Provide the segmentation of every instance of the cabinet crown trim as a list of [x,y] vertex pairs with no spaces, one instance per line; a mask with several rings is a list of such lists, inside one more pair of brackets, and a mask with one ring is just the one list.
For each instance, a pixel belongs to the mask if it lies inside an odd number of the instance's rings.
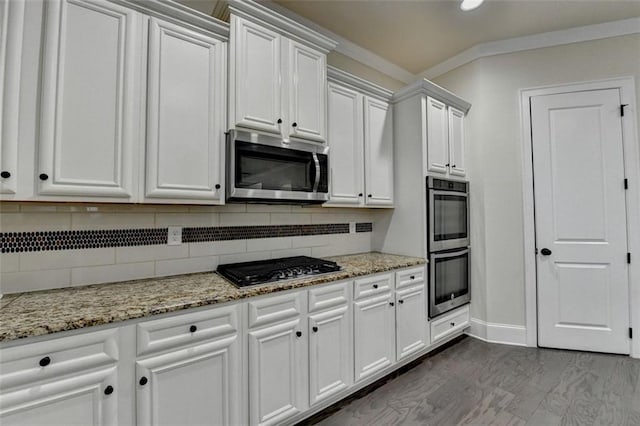
[[466,114],[471,107],[471,103],[466,101],[440,86],[426,79],[421,79],[395,92],[393,98],[393,102],[396,103],[416,95],[426,95],[441,101],[462,111]]
[[277,13],[253,0],[228,0],[229,8],[232,13],[243,18],[263,25],[267,24],[269,28],[279,33],[304,43],[310,44],[326,53],[336,48],[338,44],[336,41],[326,36],[283,15]]
[[393,96],[393,92],[389,90],[356,76],[339,69],[332,66],[327,66],[327,73],[328,81],[340,84],[345,84],[357,90],[362,91],[367,95],[379,98],[389,102]]
[[211,32],[223,41],[227,41],[229,37],[229,24],[206,14],[195,10],[173,0],[109,0],[114,3],[122,5],[147,14],[154,17],[172,21],[191,24],[201,30],[205,30]]

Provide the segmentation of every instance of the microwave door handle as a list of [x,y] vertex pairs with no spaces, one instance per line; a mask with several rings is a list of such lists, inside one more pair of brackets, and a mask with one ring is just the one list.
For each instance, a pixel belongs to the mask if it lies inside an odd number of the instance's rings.
[[315,165],[315,177],[314,181],[313,190],[314,193],[318,191],[319,184],[320,180],[320,173],[321,175],[320,168],[320,163],[316,153],[312,154]]

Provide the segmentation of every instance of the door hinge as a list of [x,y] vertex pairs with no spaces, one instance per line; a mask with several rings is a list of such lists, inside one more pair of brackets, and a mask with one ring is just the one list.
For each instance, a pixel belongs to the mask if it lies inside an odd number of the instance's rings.
[[629,338],[632,339],[633,337],[633,330],[630,326],[628,330]]
[[629,251],[627,254],[627,263],[630,264],[631,264],[631,254]]
[[628,179],[626,178],[624,178],[624,189],[627,190],[628,190]]
[[629,105],[627,104],[621,104],[620,107],[620,114],[622,118],[624,115],[624,108]]

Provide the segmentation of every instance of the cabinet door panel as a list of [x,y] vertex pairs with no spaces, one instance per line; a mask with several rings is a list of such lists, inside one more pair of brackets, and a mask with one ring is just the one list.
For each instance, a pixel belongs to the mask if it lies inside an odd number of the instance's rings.
[[388,103],[364,96],[364,119],[365,129],[364,133],[365,147],[366,204],[376,206],[388,206],[393,205],[394,178],[393,165],[393,124],[392,109]]
[[425,288],[423,284],[400,291],[396,292],[396,359],[400,360],[426,347],[426,334],[427,324],[425,312],[426,307],[425,298]]
[[115,197],[119,200],[129,200],[133,195],[134,138],[137,134],[138,112],[139,57],[140,53],[139,15],[129,9],[107,2],[97,2],[82,0],[63,0],[46,3],[46,23],[39,150],[39,174],[46,174],[48,179],[39,181],[39,194]]
[[[225,338],[146,359],[137,362],[136,371],[137,403],[137,425],[233,425],[239,423],[240,392],[240,360],[238,335],[234,334]],[[144,376],[148,381],[142,386],[140,380]]]
[[364,203],[363,193],[364,189],[363,181],[364,147],[362,119],[363,110],[362,95],[355,91],[333,83],[329,83],[328,90],[328,141],[330,148],[330,202],[336,204],[359,205]]
[[296,332],[301,331],[299,318],[295,320],[249,332],[249,385],[250,425],[275,425],[304,410],[308,398],[302,375],[307,373],[301,367],[303,352],[302,345],[309,340],[297,337]]
[[[118,408],[117,404],[119,387],[117,381],[117,368],[113,366],[88,373],[76,374],[64,377],[22,388],[16,391],[3,391],[0,397],[0,422],[3,426],[16,425],[76,425],[81,426],[92,425],[97,426],[116,425]],[[106,396],[105,390],[108,386],[112,386],[114,392]]]
[[349,387],[353,380],[353,359],[351,355],[350,347],[352,342],[350,330],[349,312],[348,305],[309,316],[309,364],[310,405],[317,403]]
[[292,78],[292,85],[290,91],[290,136],[304,138],[324,142],[326,138],[325,134],[326,120],[325,116],[326,104],[326,55],[296,42],[290,40],[289,44],[290,78]]
[[149,25],[149,53],[147,147],[146,170],[146,198],[190,199],[219,201],[223,192],[221,139],[223,135],[222,122],[226,103],[224,85],[226,44],[208,36],[165,22],[152,18]]
[[450,174],[452,175],[464,177],[466,173],[465,158],[464,160],[465,153],[464,146],[465,142],[464,125],[464,113],[454,108],[450,107],[448,109],[449,133],[450,165]]
[[427,130],[427,171],[445,174],[448,172],[449,157],[448,144],[447,108],[445,104],[429,97],[427,99],[427,118],[426,122]]
[[18,174],[18,138],[21,61],[22,45],[24,26],[24,18],[25,2],[18,2],[7,0],[0,0],[0,171],[4,174],[0,178],[0,194],[15,194],[18,190],[17,184]]
[[359,301],[354,303],[354,331],[355,363],[355,378],[356,382],[366,378],[390,366],[394,360],[395,335],[394,318],[394,307],[390,304],[393,300],[390,292],[385,295]]
[[281,112],[281,87],[280,83],[281,57],[281,37],[276,33],[267,29],[238,17],[232,16],[232,27],[235,27],[235,39],[232,39],[235,57],[234,93],[235,105],[235,121],[232,125],[242,126],[275,133],[281,133],[281,128],[278,119],[282,119]]

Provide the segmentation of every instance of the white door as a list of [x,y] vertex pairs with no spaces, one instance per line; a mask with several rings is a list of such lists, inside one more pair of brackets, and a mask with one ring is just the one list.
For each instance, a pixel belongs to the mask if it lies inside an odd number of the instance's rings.
[[360,381],[390,366],[394,361],[395,339],[395,312],[392,294],[388,293],[354,302],[354,334],[355,382]]
[[531,99],[531,109],[535,195],[538,296],[538,340],[540,346],[614,353],[630,353],[628,266],[626,262],[627,245],[623,159],[619,93],[616,89],[538,96]]
[[426,347],[427,340],[426,335],[427,327],[427,323],[425,315],[425,287],[423,282],[422,284],[396,292],[396,359],[400,360]]
[[131,201],[134,189],[133,171],[139,126],[139,94],[141,42],[139,15],[130,9],[108,2],[98,2],[83,0],[60,0],[46,3],[41,114],[39,144],[38,193],[47,195],[90,196],[112,197],[114,201]]
[[364,96],[364,130],[365,152],[365,170],[366,204],[376,206],[393,206],[394,177],[393,166],[393,116],[391,106],[386,102]]
[[235,103],[235,108],[232,113],[232,121],[235,114],[235,122],[230,123],[230,127],[240,126],[280,134],[283,120],[281,108],[281,38],[277,33],[233,15],[231,21],[232,30],[234,35],[231,39],[233,57],[232,61],[236,71],[230,76],[234,83],[231,88],[230,98],[231,104]]
[[293,137],[303,138],[321,142],[326,141],[326,55],[302,44],[289,40],[289,57],[290,65],[289,78],[291,85],[289,91],[290,118],[289,116],[290,127],[289,134]]
[[17,183],[18,175],[18,138],[21,61],[25,2],[16,2],[8,0],[0,0],[0,194],[16,194],[18,187]]
[[364,187],[363,182],[364,172],[363,168],[364,164],[363,120],[362,115],[363,108],[362,97],[358,92],[334,83],[328,83],[328,143],[330,147],[330,200],[331,204],[358,205],[364,204]]
[[448,138],[448,122],[447,109],[445,104],[433,98],[427,97],[426,103],[427,148],[427,171],[436,173],[447,174],[449,165]]
[[223,111],[226,106],[225,87],[226,66],[225,62],[226,44],[211,37],[174,24],[151,18],[149,25],[149,54],[147,103],[146,198],[158,199],[197,200],[207,202],[219,202],[223,193],[223,177],[221,171],[223,160],[221,148],[223,133]]
[[450,175],[455,176],[464,177],[466,173],[465,158],[464,160],[465,151],[464,146],[465,142],[464,123],[464,113],[454,108],[450,107],[448,108],[449,144],[449,153]]
[[348,306],[342,306],[331,310],[315,314],[309,316],[309,371],[310,405],[317,403],[349,387],[353,381],[353,360],[351,356],[350,345],[352,341],[350,331],[349,311]]
[[248,333],[249,343],[249,399],[250,425],[277,425],[292,416],[304,411],[308,397],[308,388],[305,380],[306,376],[306,364],[302,357],[307,355],[303,348],[309,340],[303,334],[299,318],[294,320],[254,330]]
[[239,423],[240,405],[238,388],[241,378],[241,368],[238,335],[234,335],[138,361],[136,367],[137,425],[235,425]]
[[3,392],[0,396],[0,423],[4,426],[23,425],[36,426],[40,425],[55,426],[117,426],[118,403],[118,392],[127,390],[120,390],[117,381],[117,366],[112,366],[92,371],[66,375],[44,382],[36,383],[32,386],[24,387],[15,391]]

